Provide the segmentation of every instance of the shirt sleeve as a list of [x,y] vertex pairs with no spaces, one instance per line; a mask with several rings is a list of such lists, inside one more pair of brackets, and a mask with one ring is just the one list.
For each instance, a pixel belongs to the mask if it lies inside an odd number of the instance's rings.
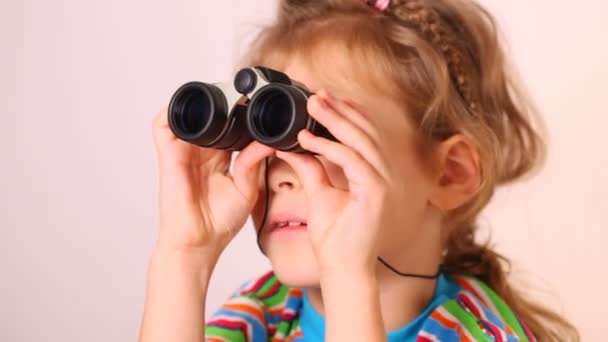
[[265,304],[253,293],[245,290],[251,282],[241,285],[230,297],[212,316],[206,323],[205,332],[205,341],[210,342],[226,341],[235,342],[268,342],[268,337],[267,324],[264,312]]

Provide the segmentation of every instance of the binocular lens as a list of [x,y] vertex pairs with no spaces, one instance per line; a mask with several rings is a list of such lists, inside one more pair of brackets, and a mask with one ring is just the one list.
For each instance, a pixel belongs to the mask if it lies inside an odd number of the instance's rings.
[[256,103],[259,108],[252,112],[253,117],[253,121],[258,132],[267,138],[275,138],[283,134],[289,129],[291,121],[293,120],[292,115],[291,102],[286,94],[279,92],[275,92],[270,94]]
[[176,122],[182,131],[190,135],[193,135],[201,131],[205,126],[209,119],[211,108],[209,99],[204,92],[197,89],[191,89],[184,93],[182,97],[177,100],[176,106],[178,110],[176,118]]
[[247,115],[247,124],[253,138],[258,141],[269,146],[279,149],[292,151],[298,149],[297,135],[299,131],[305,128],[309,119],[306,109],[306,102],[309,95],[308,93],[294,86],[280,83],[271,83],[258,90],[253,96],[250,101]]
[[183,85],[175,92],[170,102],[168,111],[170,128],[176,136],[183,140],[202,146],[210,146],[217,143],[226,125],[227,111],[227,104],[225,96],[219,88],[214,85],[198,82],[191,82]]

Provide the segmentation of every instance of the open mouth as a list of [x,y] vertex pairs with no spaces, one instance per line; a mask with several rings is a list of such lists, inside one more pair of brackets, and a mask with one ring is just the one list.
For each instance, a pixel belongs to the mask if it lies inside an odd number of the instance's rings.
[[296,221],[278,221],[270,224],[270,227],[272,231],[279,230],[300,229],[306,229],[304,228],[308,226],[306,222]]

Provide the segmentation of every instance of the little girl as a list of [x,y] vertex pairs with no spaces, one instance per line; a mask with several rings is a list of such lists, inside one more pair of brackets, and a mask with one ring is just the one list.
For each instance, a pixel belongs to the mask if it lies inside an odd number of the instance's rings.
[[[160,170],[160,235],[150,261],[147,296],[140,341],[512,341],[578,341],[577,330],[557,314],[527,299],[507,282],[507,259],[476,240],[477,216],[492,197],[495,187],[518,179],[533,170],[542,160],[544,146],[530,120],[531,107],[522,99],[510,76],[491,15],[477,4],[466,0],[281,0],[277,21],[260,33],[243,65],[263,65],[283,72],[315,93],[307,102],[308,114],[327,128],[340,143],[302,131],[297,135],[301,147],[316,154],[287,153],[253,142],[238,154],[230,173],[231,152],[195,146],[175,138],[168,127],[166,110],[158,114],[153,129]],[[205,325],[204,308],[209,279],[222,251],[252,214],[259,245],[272,264],[272,271],[242,285]]]

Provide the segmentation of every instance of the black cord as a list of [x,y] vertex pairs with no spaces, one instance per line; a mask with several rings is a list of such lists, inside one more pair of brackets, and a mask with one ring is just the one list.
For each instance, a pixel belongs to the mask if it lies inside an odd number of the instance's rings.
[[[264,183],[265,181],[265,202],[264,213],[260,227],[258,231],[256,239],[258,247],[264,256],[266,254],[261,245],[260,241],[260,237],[266,221],[269,207],[269,201],[270,193],[269,195],[268,176],[268,157],[265,157]],[[437,273],[430,275],[426,275],[406,273],[401,272],[396,269],[390,265],[384,260],[380,257],[377,257],[379,261],[388,268],[395,273],[403,277],[415,277],[425,279],[435,279],[441,274],[442,270],[442,266],[440,263]]]
[[424,275],[420,274],[404,273],[399,271],[392,266],[390,265],[384,260],[380,257],[378,257],[378,260],[384,265],[392,271],[397,274],[404,277],[413,277],[425,279],[434,279],[438,277],[441,274],[442,270],[442,265],[440,264],[436,273],[432,275]]

